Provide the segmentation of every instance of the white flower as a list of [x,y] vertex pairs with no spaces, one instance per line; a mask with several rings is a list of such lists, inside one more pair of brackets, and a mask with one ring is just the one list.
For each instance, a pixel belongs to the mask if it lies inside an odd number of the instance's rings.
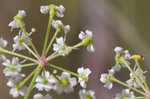
[[81,31],[79,35],[79,39],[83,40],[84,39],[87,37],[91,37],[92,39],[93,35],[92,31],[88,30],[84,31],[86,32]]
[[[48,91],[52,89],[54,89],[54,84],[56,83],[56,79],[51,75],[50,74],[48,71],[43,72],[45,73],[45,74],[41,74],[43,75],[37,77],[35,87],[40,91],[44,91],[42,90]],[[45,79],[44,76],[44,75],[45,75]]]
[[26,85],[25,87],[21,88],[23,89],[12,88],[10,89],[9,94],[13,96],[13,98],[16,98],[21,95],[21,96],[25,96],[25,93],[27,89]]
[[[4,48],[5,47],[7,46],[8,42],[2,38],[0,38],[0,47]],[[5,61],[6,59],[5,54],[4,56],[1,52],[0,55],[0,61]]]
[[114,52],[118,55],[119,53],[119,55],[123,52],[123,48],[118,46],[114,48]]
[[61,92],[69,93],[74,91],[74,87],[77,85],[77,81],[75,77],[71,77],[71,75],[69,73],[65,72],[63,72],[59,78],[61,82],[58,81],[55,87],[56,92],[59,94],[63,93]]
[[15,84],[19,84],[17,83],[22,80],[23,76],[24,77],[26,76],[24,74],[20,74],[15,76],[14,76],[8,79],[7,86],[10,87],[15,87],[17,85]]
[[[15,21],[16,20],[14,20],[10,22],[8,26],[11,27],[11,31],[14,29],[20,28],[19,27]],[[26,12],[23,10],[19,10],[16,16],[23,17],[23,19],[26,15]],[[23,23],[23,25],[24,25],[24,24]]]
[[125,82],[130,86],[132,86],[136,88],[140,88],[140,86],[132,79],[130,79]]
[[8,42],[2,38],[0,38],[0,47],[4,47],[3,48],[7,46]]
[[[127,84],[136,88],[140,88],[140,87],[137,82],[137,79],[132,75],[134,74],[130,73],[130,79],[126,81]],[[135,75],[136,75],[139,80],[143,83],[144,83],[142,76],[141,77],[139,69],[134,68]],[[145,72],[142,71],[144,75]]]
[[[88,30],[84,31],[86,32],[81,31],[79,35],[79,39],[84,40],[85,38],[89,38],[93,39],[93,35],[92,31]],[[92,42],[89,42],[89,45],[87,45],[87,50],[90,52],[95,52],[95,50],[93,46]]]
[[66,25],[65,27],[64,25],[64,32],[66,35],[69,31],[70,33],[70,25]]
[[123,89],[121,93],[117,93],[115,99],[119,99],[128,98],[134,98],[135,96],[133,92],[131,91],[129,90],[131,89]]
[[7,58],[4,56],[6,55],[0,54],[0,61],[5,61]]
[[23,10],[19,10],[16,16],[25,17],[26,16],[26,12]]
[[53,44],[53,50],[57,52],[62,54],[64,56],[69,54],[70,52],[70,47],[68,46],[66,46],[65,41],[66,40],[62,37],[58,37],[60,38],[56,38],[56,43]]
[[125,50],[124,53],[124,58],[130,60],[131,58],[131,56],[128,50]]
[[[82,76],[88,77],[92,72],[89,68],[84,69],[84,67],[80,67],[82,68],[78,68],[77,73]],[[86,88],[87,85],[84,79],[80,78],[79,77],[79,82],[81,86],[81,87]]]
[[112,89],[113,85],[114,84],[110,81],[109,80],[108,78],[110,78],[108,77],[114,75],[114,70],[112,69],[108,71],[110,72],[108,74],[106,73],[101,74],[100,81],[106,85],[103,86],[109,89],[109,90]]
[[108,76],[110,76],[106,73],[102,74],[101,73],[100,81],[103,83],[105,83],[104,87],[108,88],[109,90],[112,89],[113,85],[109,80],[108,82]]
[[61,38],[56,38],[56,42],[57,43],[53,44],[53,50],[57,52],[58,51],[60,50],[63,45],[64,45],[65,41],[63,38],[64,37],[59,37]]
[[40,6],[40,12],[43,14],[47,14],[49,11],[49,6]]
[[118,63],[117,63],[111,68],[115,71],[113,72],[119,72],[121,70],[122,66]]
[[[30,44],[24,33],[21,31],[19,31],[19,35],[17,35],[13,38],[14,42],[13,47],[13,51],[17,50],[22,51],[20,50],[25,50],[25,46],[22,44],[23,42],[27,45],[31,45]],[[31,32],[32,33],[27,33],[28,37],[29,36],[33,33]]]
[[94,48],[93,44],[89,44],[87,47],[87,51],[91,52],[95,52],[95,48]]
[[52,27],[56,29],[60,26],[64,27],[62,26],[64,26],[61,20],[53,20],[52,23]]
[[44,96],[40,93],[38,93],[34,95],[33,98],[34,99],[42,99],[43,97]]
[[11,31],[14,29],[20,28],[19,27],[15,21],[14,20],[10,22],[8,26],[11,27]]
[[4,56],[6,55],[0,54],[0,61],[5,61],[7,58]]
[[87,91],[84,89],[80,90],[79,93],[80,99],[96,99],[95,94],[95,92],[91,90]]
[[66,9],[65,9],[63,5],[59,5],[61,6],[56,6],[56,16],[59,17],[64,17],[64,13]]
[[48,94],[44,96],[40,93],[38,93],[34,95],[33,99],[52,99],[52,97]]
[[3,71],[3,72],[5,75],[6,76],[7,76],[13,77],[19,75],[21,74],[19,73],[21,70],[21,68],[16,68],[18,69],[13,68],[12,70],[11,66],[19,66],[20,65],[19,60],[19,58],[17,57],[13,57],[11,62],[9,59],[6,59],[2,64],[6,67]]
[[14,87],[15,86],[14,81],[10,79],[9,81],[8,79],[7,86],[10,87]]

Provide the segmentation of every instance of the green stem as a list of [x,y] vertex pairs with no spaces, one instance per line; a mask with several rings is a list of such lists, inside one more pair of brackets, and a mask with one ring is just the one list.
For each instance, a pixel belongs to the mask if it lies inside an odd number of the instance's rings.
[[47,61],[49,61],[58,57],[62,55],[63,54],[58,53],[60,54],[56,54],[57,52],[56,53],[54,52],[53,54],[47,57]]
[[33,71],[22,81],[16,86],[18,89],[22,88],[29,79],[34,75],[35,71],[36,70]]
[[38,67],[36,70],[32,80],[28,88],[25,96],[24,95],[24,99],[29,99],[29,96],[35,83],[36,79],[40,73],[42,69],[42,67],[40,63]]
[[143,72],[139,63],[138,60],[135,60],[136,66],[137,66],[141,76],[143,81],[144,81],[144,84],[147,90],[149,90],[149,88],[146,82],[145,78],[143,74]]
[[61,83],[61,80],[57,77],[58,76],[49,70],[50,74],[52,74],[55,79],[60,83]]
[[[61,53],[55,52],[54,53],[47,57],[48,62],[49,61],[56,58],[60,56],[62,56],[62,55],[64,52]],[[70,51],[72,51],[72,50],[77,48],[81,46],[82,46],[82,42],[77,44],[72,47],[70,47]],[[57,55],[57,53],[58,53],[58,54]]]
[[[48,42],[48,38],[50,33],[52,21],[53,20],[53,16],[49,14],[49,20],[47,28],[47,32],[46,32],[44,45],[42,55],[46,54],[45,53],[46,47]],[[52,11],[53,11],[53,10],[52,9]]]
[[42,75],[43,79],[42,77],[43,81],[44,84],[46,80],[47,83],[47,80],[45,74],[46,71],[44,67],[42,73]]
[[29,48],[28,45],[27,46],[24,42],[22,43],[30,53],[32,53],[33,56],[37,58],[39,57],[32,51],[33,50]]
[[39,54],[37,50],[36,49],[36,48],[29,37],[24,27],[22,26],[20,26],[21,30],[23,31],[25,35],[32,47],[36,54],[39,56]]
[[36,63],[28,63],[30,64],[25,64],[17,66],[10,66],[10,68],[15,68],[13,69],[21,68],[28,67],[36,65]]
[[27,59],[25,60],[29,60],[33,62],[38,63],[38,61],[29,57],[25,56],[21,54],[16,53],[11,51],[9,51],[0,47],[0,51],[3,53],[4,53],[16,56],[22,58]]
[[83,42],[79,42],[79,43],[75,45],[72,47],[71,46],[71,50],[75,49],[79,47],[83,46]]
[[[48,62],[49,61],[63,55],[64,52],[61,53],[55,52],[54,53],[47,57]],[[70,51],[71,51],[79,47],[83,46],[83,43],[81,42],[77,44],[71,47],[70,46]],[[57,55],[57,53],[58,53],[58,54]]]
[[126,66],[128,69],[133,75],[136,79],[137,82],[140,87],[141,85],[141,87],[145,92],[147,90],[143,84],[142,84],[140,79],[137,77],[135,73],[131,68],[123,57],[120,57],[121,62],[125,65],[126,65]]
[[52,67],[53,67],[53,68],[61,71],[66,72],[70,74],[79,78],[81,78],[86,81],[88,81],[88,77],[82,75],[76,74],[78,73],[72,72],[70,71],[60,67],[52,64],[47,64]]
[[133,87],[132,87],[125,83],[117,79],[113,76],[110,76],[109,79],[110,81],[115,82],[128,88],[131,89],[136,92],[142,95],[145,95],[145,93]]
[[56,33],[55,31],[54,35],[51,40],[46,50],[45,55],[47,54],[52,45],[52,44],[56,38],[61,29],[59,28],[57,28]]

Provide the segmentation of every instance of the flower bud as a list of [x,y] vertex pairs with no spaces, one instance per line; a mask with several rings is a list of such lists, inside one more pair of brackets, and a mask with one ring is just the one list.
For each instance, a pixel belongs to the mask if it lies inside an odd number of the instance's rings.
[[140,55],[133,55],[132,58],[134,60],[139,60],[144,59],[144,57]]

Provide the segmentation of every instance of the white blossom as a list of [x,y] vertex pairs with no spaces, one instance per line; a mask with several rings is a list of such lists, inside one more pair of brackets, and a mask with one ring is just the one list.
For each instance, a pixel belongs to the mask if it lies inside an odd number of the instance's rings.
[[69,54],[70,52],[70,47],[68,46],[66,46],[65,41],[66,40],[62,37],[58,37],[60,38],[56,38],[56,43],[53,44],[53,50],[57,52],[62,54],[64,56]]
[[[20,50],[25,50],[25,46],[22,44],[23,42],[27,45],[31,45],[30,44],[24,33],[21,31],[19,31],[19,35],[17,35],[13,38],[14,42],[13,47],[13,51],[17,50],[22,51]],[[28,37],[29,36],[33,33],[31,32],[32,33],[27,33]]]
[[3,72],[5,75],[6,76],[14,77],[15,76],[20,75],[21,68],[14,69],[14,67],[12,70],[11,66],[19,66],[20,65],[19,60],[19,58],[17,57],[13,57],[11,62],[9,59],[6,59],[2,64],[6,67],[3,71]]
[[81,31],[79,35],[79,39],[83,40],[84,39],[87,37],[91,37],[92,39],[93,35],[92,31],[88,30],[84,31],[86,32]]
[[83,89],[79,91],[79,93],[80,99],[96,99],[95,94],[95,92],[91,90],[85,91],[87,90]]
[[94,48],[93,44],[89,44],[87,47],[87,51],[91,52],[95,52],[95,48]]
[[64,37],[59,37],[61,38],[56,38],[56,42],[57,43],[53,44],[53,50],[55,51],[59,51],[64,44],[65,42],[66,41],[62,38]]
[[131,89],[123,89],[121,93],[117,93],[115,99],[119,99],[128,98],[134,98],[135,96],[133,92],[131,91],[129,90]]
[[[11,27],[11,31],[14,29],[20,28],[19,27],[15,21],[16,20],[14,20],[10,22],[8,26]],[[26,15],[26,12],[23,10],[19,10],[16,16],[23,17],[23,19]],[[25,25],[24,23],[23,25]]]
[[100,81],[106,85],[103,86],[109,89],[109,90],[112,89],[113,85],[114,84],[110,81],[109,80],[109,76],[115,75],[113,74],[115,73],[113,69],[109,70],[109,73],[108,74],[106,73],[101,74]]
[[117,63],[111,68],[115,71],[113,72],[119,72],[121,70],[122,66],[118,63]]
[[59,17],[64,17],[64,13],[66,9],[65,9],[63,5],[59,5],[61,6],[56,6],[56,16]]
[[19,10],[16,16],[19,16],[24,18],[26,16],[26,12],[23,10]]
[[2,62],[6,60],[7,59],[5,55],[1,54],[0,55],[0,61],[2,61]]
[[125,50],[124,53],[124,58],[130,60],[131,58],[131,56],[128,50]]
[[7,46],[8,42],[2,38],[0,38],[0,47],[4,47],[3,48]]
[[10,79],[9,81],[8,79],[7,86],[10,87],[14,87],[15,85],[14,81]]
[[56,29],[60,26],[64,27],[62,26],[64,26],[61,20],[53,20],[52,23],[52,27]]
[[34,95],[33,98],[34,99],[52,99],[52,97],[48,94],[44,96],[40,93],[38,93]]
[[[88,37],[88,38],[92,38],[93,40],[93,35],[92,31],[88,30],[84,31],[86,32],[81,31],[79,35],[79,39],[83,40]],[[91,41],[87,46],[87,51],[91,52],[95,52],[94,46],[93,45]]]
[[40,6],[40,12],[43,14],[47,14],[49,11],[49,6]]
[[[58,81],[55,87],[56,92],[59,94],[64,93],[62,92],[69,93],[74,91],[74,87],[77,85],[77,81],[75,77],[71,77],[71,75],[70,74],[66,72],[62,72],[61,76],[59,77],[60,81],[63,81],[61,82]],[[65,82],[65,83],[64,84],[64,82]]]
[[[134,77],[132,73],[130,73],[130,79],[126,81],[127,84],[136,88],[140,88],[139,84],[137,83],[137,79]],[[135,75],[136,75],[139,80],[143,83],[144,83],[143,78],[140,73],[139,69],[134,68]],[[142,71],[144,75],[145,72]]]
[[25,95],[27,88],[26,86],[20,89],[14,88],[14,87],[10,89],[9,94],[13,96],[13,98],[17,98],[19,96],[25,96]]
[[123,48],[118,46],[114,48],[114,51],[117,55],[122,53],[123,52]]
[[[84,67],[80,67],[82,68],[78,68],[77,73],[82,76],[88,77],[92,72],[89,68],[84,69]],[[78,79],[80,80],[78,80],[81,86],[81,87],[86,88],[87,85],[84,79],[80,78]]]
[[25,74],[21,74],[14,76],[8,79],[7,86],[10,87],[15,87],[17,85],[15,84],[19,84],[17,83],[22,80],[23,77],[25,77]]
[[[48,71],[43,72],[46,74],[42,74],[42,75],[37,77],[35,87],[40,91],[44,91],[42,90],[48,91],[54,89],[54,84],[56,83],[56,79],[51,75],[50,74]],[[45,76],[44,77],[44,75],[45,75]]]
[[69,31],[70,33],[70,25],[66,25],[65,27],[64,25],[64,32],[66,35]]
[[[0,38],[0,47],[5,48],[7,46],[8,42],[2,38]],[[5,61],[6,59],[5,55],[1,53],[0,54],[0,61]]]
[[8,26],[11,27],[11,31],[14,29],[20,28],[19,27],[15,21],[16,20],[14,20],[10,22]]

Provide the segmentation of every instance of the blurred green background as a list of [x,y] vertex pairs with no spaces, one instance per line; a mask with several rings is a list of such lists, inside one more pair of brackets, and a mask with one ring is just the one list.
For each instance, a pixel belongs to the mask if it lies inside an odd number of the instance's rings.
[[[33,36],[33,41],[40,51],[42,47],[42,43],[44,39],[44,34],[46,30],[48,19],[47,15],[40,15],[40,5],[47,5],[51,3],[60,5],[61,4],[65,6],[66,10],[65,17],[61,20],[63,20],[64,24],[70,24],[72,28],[71,32],[68,38],[68,44],[75,44],[78,40],[78,33],[82,30],[89,29],[94,32],[94,44],[96,49],[96,53],[87,53],[85,48],[75,51],[70,55],[66,57],[61,60],[56,60],[55,62],[60,65],[62,65],[71,70],[76,72],[77,67],[82,66],[86,66],[92,69],[93,73],[88,84],[88,88],[96,91],[97,99],[113,99],[115,93],[120,91],[120,86],[115,87],[114,90],[110,91],[102,87],[104,86],[99,82],[100,73],[106,72],[108,68],[112,66],[114,62],[114,57],[113,48],[116,46],[122,46],[127,49],[131,50],[132,53],[139,53],[145,56],[145,61],[142,63],[145,70],[150,70],[149,68],[150,60],[149,62],[150,54],[150,47],[149,42],[150,30],[149,25],[150,27],[150,18],[149,20],[150,15],[149,8],[150,1],[146,0],[0,0],[0,36],[4,37],[6,40],[10,41],[9,46],[10,48],[13,41],[12,39],[15,34],[10,32],[10,27],[9,29],[8,24],[12,19],[14,15],[16,15],[17,11],[23,9],[27,11],[27,16],[25,19],[26,25],[28,32],[33,27],[37,29],[37,32]],[[12,97],[8,95],[9,91],[8,87],[6,86],[7,78],[5,78],[2,72],[4,66],[0,66],[0,99],[12,99]],[[55,97],[52,99],[79,99],[77,91],[75,93],[67,95],[59,95],[51,94]],[[124,78],[128,78],[124,71],[118,77]],[[22,99],[21,97],[17,99]],[[149,73],[146,74],[149,75]]]

